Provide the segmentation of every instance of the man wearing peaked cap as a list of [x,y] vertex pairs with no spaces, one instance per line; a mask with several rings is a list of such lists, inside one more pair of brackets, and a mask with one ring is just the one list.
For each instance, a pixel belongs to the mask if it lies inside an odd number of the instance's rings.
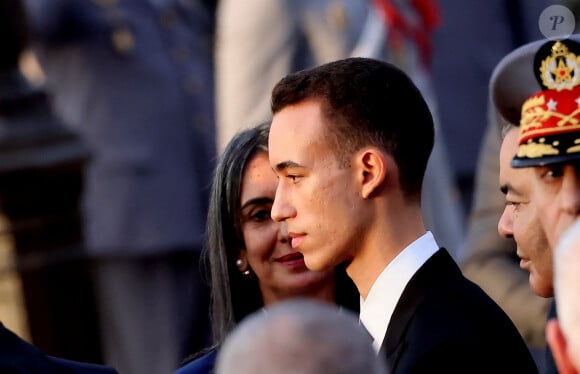
[[[547,242],[534,201],[529,198],[531,169],[511,169],[509,160],[516,152],[517,144],[502,144],[504,137],[510,133],[509,129],[514,128],[516,138],[521,115],[521,107],[525,100],[540,89],[533,70],[534,58],[540,47],[546,43],[546,38],[520,46],[503,57],[494,69],[489,83],[488,124],[481,147],[477,170],[473,210],[471,214],[462,268],[466,275],[490,294],[512,319],[536,358],[538,365],[542,367],[545,345],[545,321],[553,294],[552,283],[551,261],[543,260],[551,257],[551,249]],[[514,219],[506,220],[507,213],[511,213],[517,204],[518,216]],[[527,266],[521,267],[518,255],[529,260]],[[501,192],[497,180],[502,169]],[[500,162],[500,145],[502,154],[506,153],[507,157]],[[499,229],[500,237],[496,234]]]
[[[553,251],[562,233],[577,219],[580,212],[580,44],[571,39],[549,41],[533,44],[534,55],[526,54],[527,58],[521,61],[522,76],[520,82],[526,89],[536,89],[530,92],[519,91],[528,96],[521,105],[521,114],[519,120],[519,135],[517,152],[511,162],[511,166],[516,169],[532,167],[533,171],[530,182],[532,193],[531,199],[535,204],[541,228],[545,233],[550,248],[549,255],[541,261],[549,261],[552,269]],[[550,350],[546,349],[546,373],[557,373]],[[510,104],[497,107],[505,119],[515,115]],[[500,88],[501,78],[494,81],[492,96],[496,101],[504,91]],[[556,317],[555,303],[552,303],[548,318]],[[553,276],[550,272],[550,281],[553,296]]]
[[[536,56],[551,56],[551,46],[556,43],[543,39],[526,44],[514,50],[502,58],[492,73],[489,89],[489,124],[481,150],[476,183],[476,192],[465,257],[462,266],[467,276],[474,280],[490,293],[512,318],[531,348],[542,350],[545,344],[544,334],[545,320],[553,291],[552,257],[553,239],[548,241],[547,236],[553,237],[557,233],[545,226],[545,198],[535,196],[535,178],[536,168],[513,169],[510,165],[510,156],[498,165],[498,155],[503,135],[510,136],[509,129],[514,127],[518,133],[523,103],[542,88],[540,70],[542,58]],[[491,230],[495,222],[502,237],[513,238],[517,245],[517,252],[510,242],[497,242]],[[572,52],[577,48],[573,41],[580,42],[580,35],[574,35],[564,42]],[[545,366],[555,372],[551,352],[547,349]],[[505,198],[496,190],[499,168],[503,177],[500,181]],[[557,81],[553,72],[551,77],[543,76],[546,81]],[[518,144],[508,146],[515,155]],[[544,360],[540,352],[537,357],[541,367]],[[564,87],[563,80],[566,74],[564,69],[559,85]],[[548,66],[558,67],[558,61],[553,60]],[[567,67],[567,61],[564,57],[563,62]],[[527,186],[519,189],[518,184]],[[518,256],[525,260],[520,263]]]

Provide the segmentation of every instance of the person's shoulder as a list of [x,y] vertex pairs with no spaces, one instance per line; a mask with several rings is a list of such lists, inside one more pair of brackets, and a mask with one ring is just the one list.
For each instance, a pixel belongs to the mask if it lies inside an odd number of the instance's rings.
[[0,372],[21,372],[23,369],[26,372],[40,372],[48,374],[53,373],[86,374],[116,374],[117,372],[112,368],[104,366],[78,362],[48,356],[24,340],[19,337],[0,323]]
[[[429,264],[428,270],[425,271],[422,281],[425,285],[426,298],[435,298],[435,304],[442,308],[465,309],[487,310],[501,311],[498,305],[476,284],[467,278],[462,272],[459,266],[443,247],[425,264]],[[464,316],[469,319],[471,315]]]
[[[428,320],[434,318],[445,321],[454,326],[461,326],[461,331],[465,331],[467,327],[471,329],[486,331],[486,326],[504,326],[507,332],[518,333],[510,319],[494,300],[477,285],[464,276],[458,266],[445,249],[441,249],[426,263],[424,269],[418,270],[416,279],[410,281],[408,288],[417,288],[416,292],[420,295],[417,307],[418,313]],[[485,334],[498,330],[493,328]]]
[[203,355],[192,361],[187,364],[173,373],[175,374],[207,374],[212,373],[214,368],[218,352],[217,349],[212,349]]
[[102,365],[73,361],[55,357],[49,357],[48,358],[54,366],[60,370],[62,369],[66,369],[66,372],[72,374],[117,374],[117,372],[114,368]]
[[457,294],[464,294],[469,299],[474,299],[487,304],[491,300],[483,290],[477,285],[465,277],[457,263],[445,248],[440,248],[435,254],[431,256],[421,268],[417,272],[410,282],[415,282],[423,287],[427,293],[440,298],[450,297],[452,303],[467,304],[465,298],[457,298]]
[[429,363],[434,368],[448,368],[448,361],[460,356],[465,360],[480,363],[476,370],[468,369],[475,373],[484,373],[493,372],[499,368],[504,372],[537,373],[537,369],[526,345],[514,324],[500,307],[479,288],[466,279],[458,279],[459,285],[450,290],[441,290],[425,297],[417,307],[407,328],[406,340],[415,347],[410,349],[408,360],[412,362]]
[[528,353],[523,340],[517,329],[509,317],[491,297],[477,285],[465,277],[451,258],[444,251],[440,251],[433,267],[430,271],[430,275],[423,280],[425,285],[423,298],[417,307],[414,321],[418,327],[417,334],[424,330],[428,334],[432,333],[432,326],[438,326],[442,328],[438,333],[448,341],[462,342],[466,347],[473,346],[483,346],[482,351],[494,351],[503,347],[512,352],[520,352],[527,357]]
[[45,355],[30,344],[5,327],[0,322],[0,372],[11,372],[18,373],[23,369],[32,372],[57,373]]

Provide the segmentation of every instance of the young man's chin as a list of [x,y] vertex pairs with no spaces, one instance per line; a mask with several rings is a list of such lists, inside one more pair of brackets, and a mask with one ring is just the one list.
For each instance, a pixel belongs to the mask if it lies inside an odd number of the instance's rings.
[[327,262],[313,256],[308,256],[304,255],[304,261],[307,268],[312,271],[325,271],[330,268],[334,266],[335,265],[331,263],[327,263]]

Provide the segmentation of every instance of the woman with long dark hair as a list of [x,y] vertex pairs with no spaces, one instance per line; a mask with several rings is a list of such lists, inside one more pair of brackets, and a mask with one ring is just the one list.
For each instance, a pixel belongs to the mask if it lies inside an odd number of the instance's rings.
[[212,300],[211,311],[214,345],[193,357],[192,361],[177,371],[175,374],[212,373],[217,349],[234,326],[249,314],[274,303],[294,297],[307,297],[334,303],[358,313],[359,295],[354,285],[347,276],[342,266],[323,272],[313,272],[306,268],[302,255],[291,247],[285,225],[269,218],[278,180],[269,165],[267,149],[269,125],[268,123],[238,133],[230,142],[223,153],[214,175],[208,216],[206,257],[209,261]]

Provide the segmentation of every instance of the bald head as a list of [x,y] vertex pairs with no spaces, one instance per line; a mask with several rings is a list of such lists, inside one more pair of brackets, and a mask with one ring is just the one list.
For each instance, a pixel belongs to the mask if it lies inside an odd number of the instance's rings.
[[266,311],[259,311],[243,321],[226,340],[219,354],[216,370],[216,374],[250,374],[271,373],[282,374],[299,373],[308,374],[321,373],[330,374],[365,373],[386,373],[386,368],[373,349],[370,337],[359,324],[356,316],[345,310],[339,310],[336,306],[324,304],[309,300],[293,300],[277,304]]

